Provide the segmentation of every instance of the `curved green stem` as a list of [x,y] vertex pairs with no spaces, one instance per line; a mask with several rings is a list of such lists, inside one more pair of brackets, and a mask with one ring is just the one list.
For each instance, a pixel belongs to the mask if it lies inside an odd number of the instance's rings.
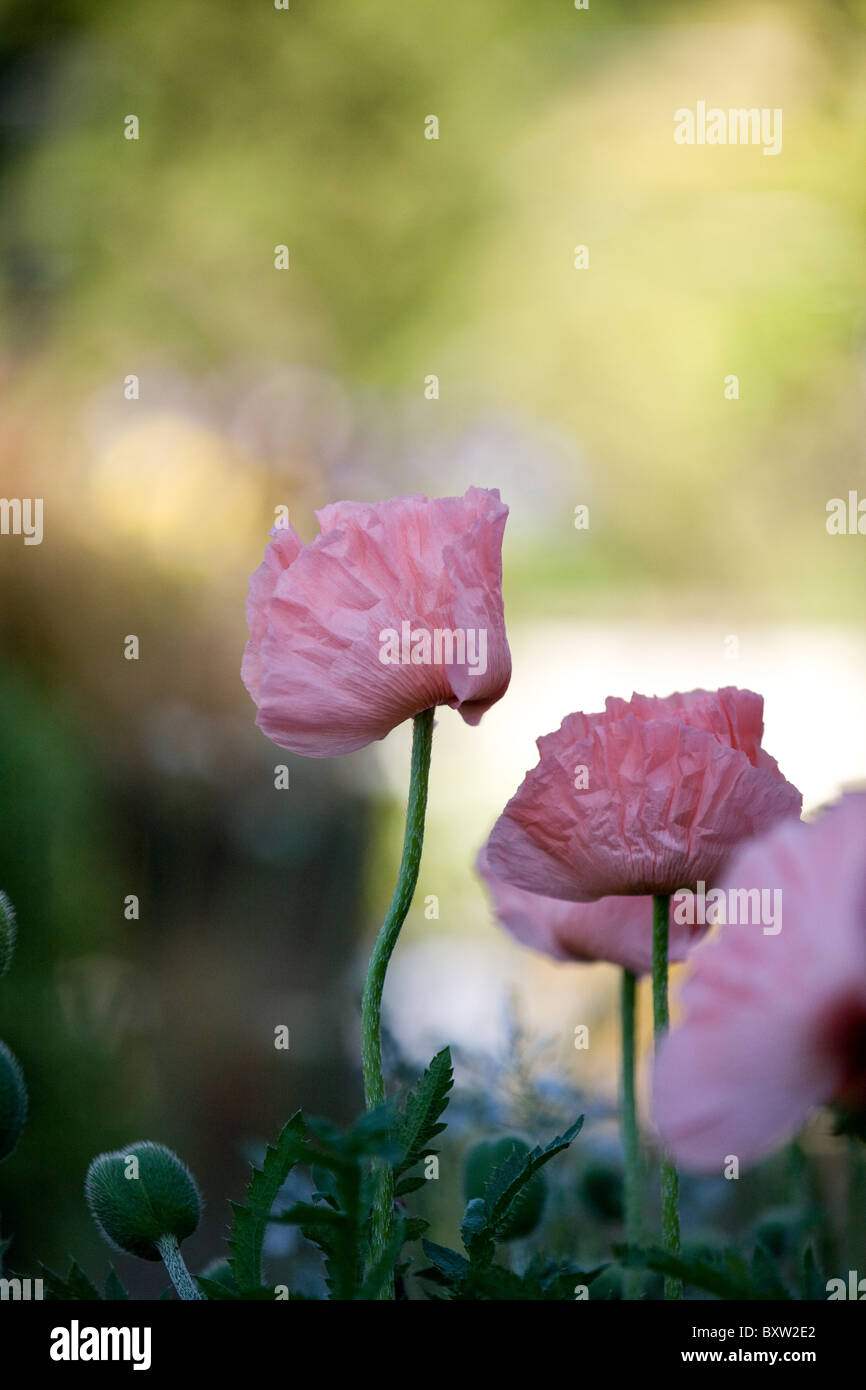
[[184,1301],[203,1300],[204,1296],[194,1282],[187,1268],[175,1236],[166,1234],[155,1242],[167,1271],[180,1299]]
[[[636,976],[630,971],[623,968],[621,984],[621,1025],[622,1045],[621,1078],[621,1121],[624,1156],[624,1203],[626,1240],[631,1249],[641,1243],[642,1218],[642,1175],[635,1093],[636,1017]],[[640,1274],[637,1270],[626,1270],[624,1280],[624,1298],[639,1299],[642,1285]]]
[[[652,971],[654,1034],[656,1048],[669,1027],[668,988],[668,948],[670,895],[655,895],[654,900],[653,927],[653,966]],[[668,1155],[663,1154],[661,1162],[662,1240],[665,1251],[678,1256],[680,1248],[678,1172]],[[666,1300],[682,1300],[683,1292],[682,1281],[672,1277],[664,1277],[664,1296]]]
[[[368,1111],[385,1102],[381,1047],[381,1002],[387,968],[413,898],[418,876],[423,842],[434,713],[432,707],[414,718],[409,793],[402,856],[395,890],[369,962],[362,1001],[362,1058],[366,1106]],[[382,1253],[389,1241],[393,1222],[394,1181],[390,1166],[384,1165],[381,1170],[381,1182],[374,1207],[372,1237],[372,1263]],[[380,1299],[394,1297],[390,1284],[380,1295]]]

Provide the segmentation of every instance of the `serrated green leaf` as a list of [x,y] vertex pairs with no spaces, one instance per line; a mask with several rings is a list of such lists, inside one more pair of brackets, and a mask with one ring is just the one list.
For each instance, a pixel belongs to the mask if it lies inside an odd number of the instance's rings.
[[381,1157],[393,1160],[399,1156],[399,1148],[393,1136],[396,1112],[394,1102],[389,1101],[373,1110],[363,1114],[345,1131],[341,1130],[329,1120],[318,1117],[306,1119],[309,1144],[308,1162],[325,1168],[336,1174],[356,1165],[358,1160],[365,1157]]
[[[570,1128],[543,1148],[538,1146],[525,1156],[515,1150],[491,1173],[486,1184],[483,1199],[489,1236],[494,1239],[506,1225],[514,1203],[527,1182],[556,1155],[568,1148],[582,1128],[584,1118],[582,1115]],[[476,1236],[476,1248],[481,1245],[480,1232]]]
[[[349,1210],[335,1210],[328,1205],[299,1202],[273,1219],[276,1224],[298,1225],[304,1238],[317,1245],[325,1257],[326,1267],[326,1280],[333,1300],[355,1299],[360,1276],[361,1259],[357,1197],[349,1195]],[[359,1187],[359,1175],[355,1176]]]
[[581,1283],[590,1285],[606,1267],[584,1272],[569,1262],[558,1264],[546,1260],[541,1264],[537,1258],[522,1276],[500,1265],[492,1264],[480,1265],[447,1248],[425,1241],[423,1248],[432,1262],[431,1267],[419,1271],[417,1277],[447,1291],[443,1296],[455,1301],[561,1301],[573,1298],[574,1284]]
[[196,1284],[209,1301],[239,1301],[241,1296],[239,1292],[230,1289],[224,1282],[201,1275],[194,1275],[194,1279]]
[[99,1291],[74,1259],[66,1280],[45,1265],[39,1265],[44,1281],[44,1297],[46,1301],[102,1301]]
[[770,1292],[768,1283],[758,1281],[738,1251],[731,1246],[720,1250],[683,1250],[679,1256],[674,1256],[660,1247],[653,1246],[642,1249],[617,1246],[617,1252],[626,1267],[647,1268],[662,1275],[681,1279],[683,1283],[709,1293],[722,1300],[766,1301],[772,1299],[790,1300],[792,1295],[783,1287]]
[[395,1178],[399,1178],[430,1152],[430,1141],[446,1128],[439,1120],[447,1106],[453,1082],[453,1072],[450,1048],[445,1046],[432,1060],[420,1079],[415,1091],[408,1094],[403,1113],[398,1123],[397,1136],[402,1155],[394,1165]]
[[242,1292],[232,1289],[226,1284],[220,1280],[216,1280],[203,1275],[196,1275],[195,1281],[209,1301],[290,1301],[300,1296],[289,1293],[289,1299],[283,1300],[276,1300],[274,1287],[263,1285],[256,1288],[247,1289]]
[[274,1202],[288,1175],[303,1152],[306,1129],[303,1117],[298,1110],[284,1126],[275,1146],[268,1146],[261,1170],[253,1167],[245,1204],[232,1203],[233,1221],[228,1237],[229,1263],[239,1291],[261,1287],[261,1260],[264,1237]]

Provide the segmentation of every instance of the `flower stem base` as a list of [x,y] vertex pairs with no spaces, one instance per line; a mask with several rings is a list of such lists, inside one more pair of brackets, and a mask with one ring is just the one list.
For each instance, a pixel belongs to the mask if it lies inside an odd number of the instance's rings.
[[[432,707],[414,718],[409,792],[402,855],[395,890],[369,962],[362,1002],[362,1057],[366,1107],[369,1112],[385,1102],[381,1046],[381,1003],[387,968],[414,895],[419,871],[423,844],[434,716]],[[371,1238],[371,1265],[375,1262],[389,1244],[393,1223],[394,1183],[390,1165],[381,1164],[378,1190],[374,1205]],[[393,1298],[393,1289],[389,1281],[377,1296],[381,1299]]]
[[[668,948],[670,901],[670,895],[655,895],[654,900],[653,931],[653,963],[652,974],[654,1029],[654,1039],[656,1048],[669,1027],[668,978]],[[679,1203],[679,1188],[677,1168],[667,1155],[663,1155],[661,1165],[662,1247],[670,1254],[678,1256],[680,1251]],[[683,1285],[680,1279],[667,1276],[664,1281],[664,1296],[666,1300],[678,1300],[683,1298]]]

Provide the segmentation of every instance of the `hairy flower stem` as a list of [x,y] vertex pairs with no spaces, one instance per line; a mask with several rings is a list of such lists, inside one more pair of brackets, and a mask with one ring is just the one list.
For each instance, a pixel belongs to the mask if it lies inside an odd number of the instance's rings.
[[194,1282],[187,1268],[175,1236],[167,1235],[160,1238],[155,1242],[167,1271],[180,1299],[185,1301],[202,1300],[204,1296]]
[[[385,1096],[380,1035],[382,994],[388,965],[413,898],[419,871],[423,842],[434,715],[432,707],[414,717],[409,793],[402,856],[395,890],[369,962],[362,1001],[362,1057],[366,1105],[368,1112],[385,1102]],[[373,1211],[371,1264],[381,1255],[390,1240],[393,1222],[394,1182],[391,1167],[385,1163],[380,1170],[381,1179]],[[379,1294],[380,1299],[393,1298],[393,1288],[389,1278]]]
[[[668,986],[668,950],[670,895],[654,895],[652,971],[654,1038],[656,1048],[669,1027]],[[662,1154],[661,1165],[662,1238],[663,1248],[672,1255],[679,1255],[680,1248],[678,1172],[668,1155]],[[666,1300],[682,1300],[683,1288],[681,1279],[666,1276],[664,1282],[664,1296]]]
[[[640,1245],[642,1226],[642,1172],[635,1096],[636,977],[631,971],[623,968],[621,984],[621,1024],[622,1046],[621,1075],[621,1122],[624,1157],[624,1204],[626,1237],[629,1248]],[[642,1281],[639,1271],[628,1269],[624,1276],[624,1298],[633,1300],[640,1297]]]

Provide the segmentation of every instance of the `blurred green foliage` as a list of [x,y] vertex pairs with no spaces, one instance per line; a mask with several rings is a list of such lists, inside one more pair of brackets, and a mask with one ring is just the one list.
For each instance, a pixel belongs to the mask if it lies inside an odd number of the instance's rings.
[[[0,552],[0,882],[19,911],[19,956],[0,996],[0,1032],[21,1060],[32,1098],[28,1129],[2,1174],[2,1232],[15,1231],[17,1263],[98,1257],[81,1190],[90,1157],[145,1132],[177,1146],[199,1174],[211,1203],[195,1250],[203,1263],[220,1247],[224,1195],[241,1193],[246,1142],[275,1129],[301,1102],[343,1118],[356,1107],[353,960],[367,920],[363,889],[375,794],[356,769],[290,766],[304,812],[290,815],[272,790],[275,753],[258,734],[238,679],[245,586],[275,501],[290,501],[308,535],[312,508],[343,494],[500,485],[512,508],[505,565],[508,612],[665,613],[725,604],[727,629],[737,616],[862,618],[866,545],[825,533],[825,501],[861,487],[866,3],[861,0],[803,0],[755,6],[612,0],[578,13],[567,0],[295,1],[283,12],[267,1],[2,0],[0,8],[0,356],[6,400],[0,447],[3,492],[46,496],[46,545]],[[672,112],[697,101],[784,108],[784,153],[675,146]],[[239,445],[230,423],[240,386],[288,365],[299,393],[262,444]],[[589,1227],[580,1253],[605,1255],[616,1218],[616,1164],[582,1174]],[[260,1059],[289,1004],[310,1050],[286,1073]],[[128,372],[141,373],[139,416],[112,417]],[[145,656],[133,682],[118,653],[126,631],[142,632]],[[338,422],[337,400],[348,416],[337,461],[321,443]],[[123,919],[123,899],[138,891],[145,906],[140,924]],[[564,1202],[557,1227],[563,1253],[573,1255]],[[590,532],[573,530],[576,504],[591,506]],[[291,271],[274,271],[274,246],[290,246]],[[441,400],[423,400],[427,374],[440,376]],[[590,270],[574,269],[573,247],[590,246]],[[726,374],[740,376],[740,400],[724,399]],[[122,138],[127,114],[139,116],[140,140]],[[306,404],[306,371],[328,390]],[[423,138],[429,113],[441,123],[438,142]]]
[[[553,488],[520,562],[515,603],[546,590],[557,603],[573,587],[650,593],[677,585],[681,600],[743,588],[782,616],[861,612],[862,552],[826,537],[824,502],[858,485],[864,277],[864,5],[805,0],[793,5],[607,4],[579,12],[563,0],[483,0],[411,7],[392,0],[250,5],[128,2],[5,7],[6,109],[3,321],[10,343],[27,348],[27,368],[67,419],[90,390],[137,367],[166,362],[194,375],[231,362],[296,362],[326,368],[351,386],[421,400],[425,375],[440,375],[440,415],[488,408],[559,429],[577,451],[558,457],[540,435],[508,489],[516,507],[547,477]],[[673,143],[673,110],[696,101],[783,109],[783,153],[767,159],[758,147],[686,149]],[[570,520],[576,502],[591,504],[592,531],[576,539]],[[275,273],[273,247],[290,246],[291,271]],[[573,246],[590,246],[590,270],[573,269]],[[127,113],[140,117],[140,140],[122,138]],[[727,374],[740,377],[739,401],[724,398]],[[424,139],[425,117],[437,114],[441,138]]]

